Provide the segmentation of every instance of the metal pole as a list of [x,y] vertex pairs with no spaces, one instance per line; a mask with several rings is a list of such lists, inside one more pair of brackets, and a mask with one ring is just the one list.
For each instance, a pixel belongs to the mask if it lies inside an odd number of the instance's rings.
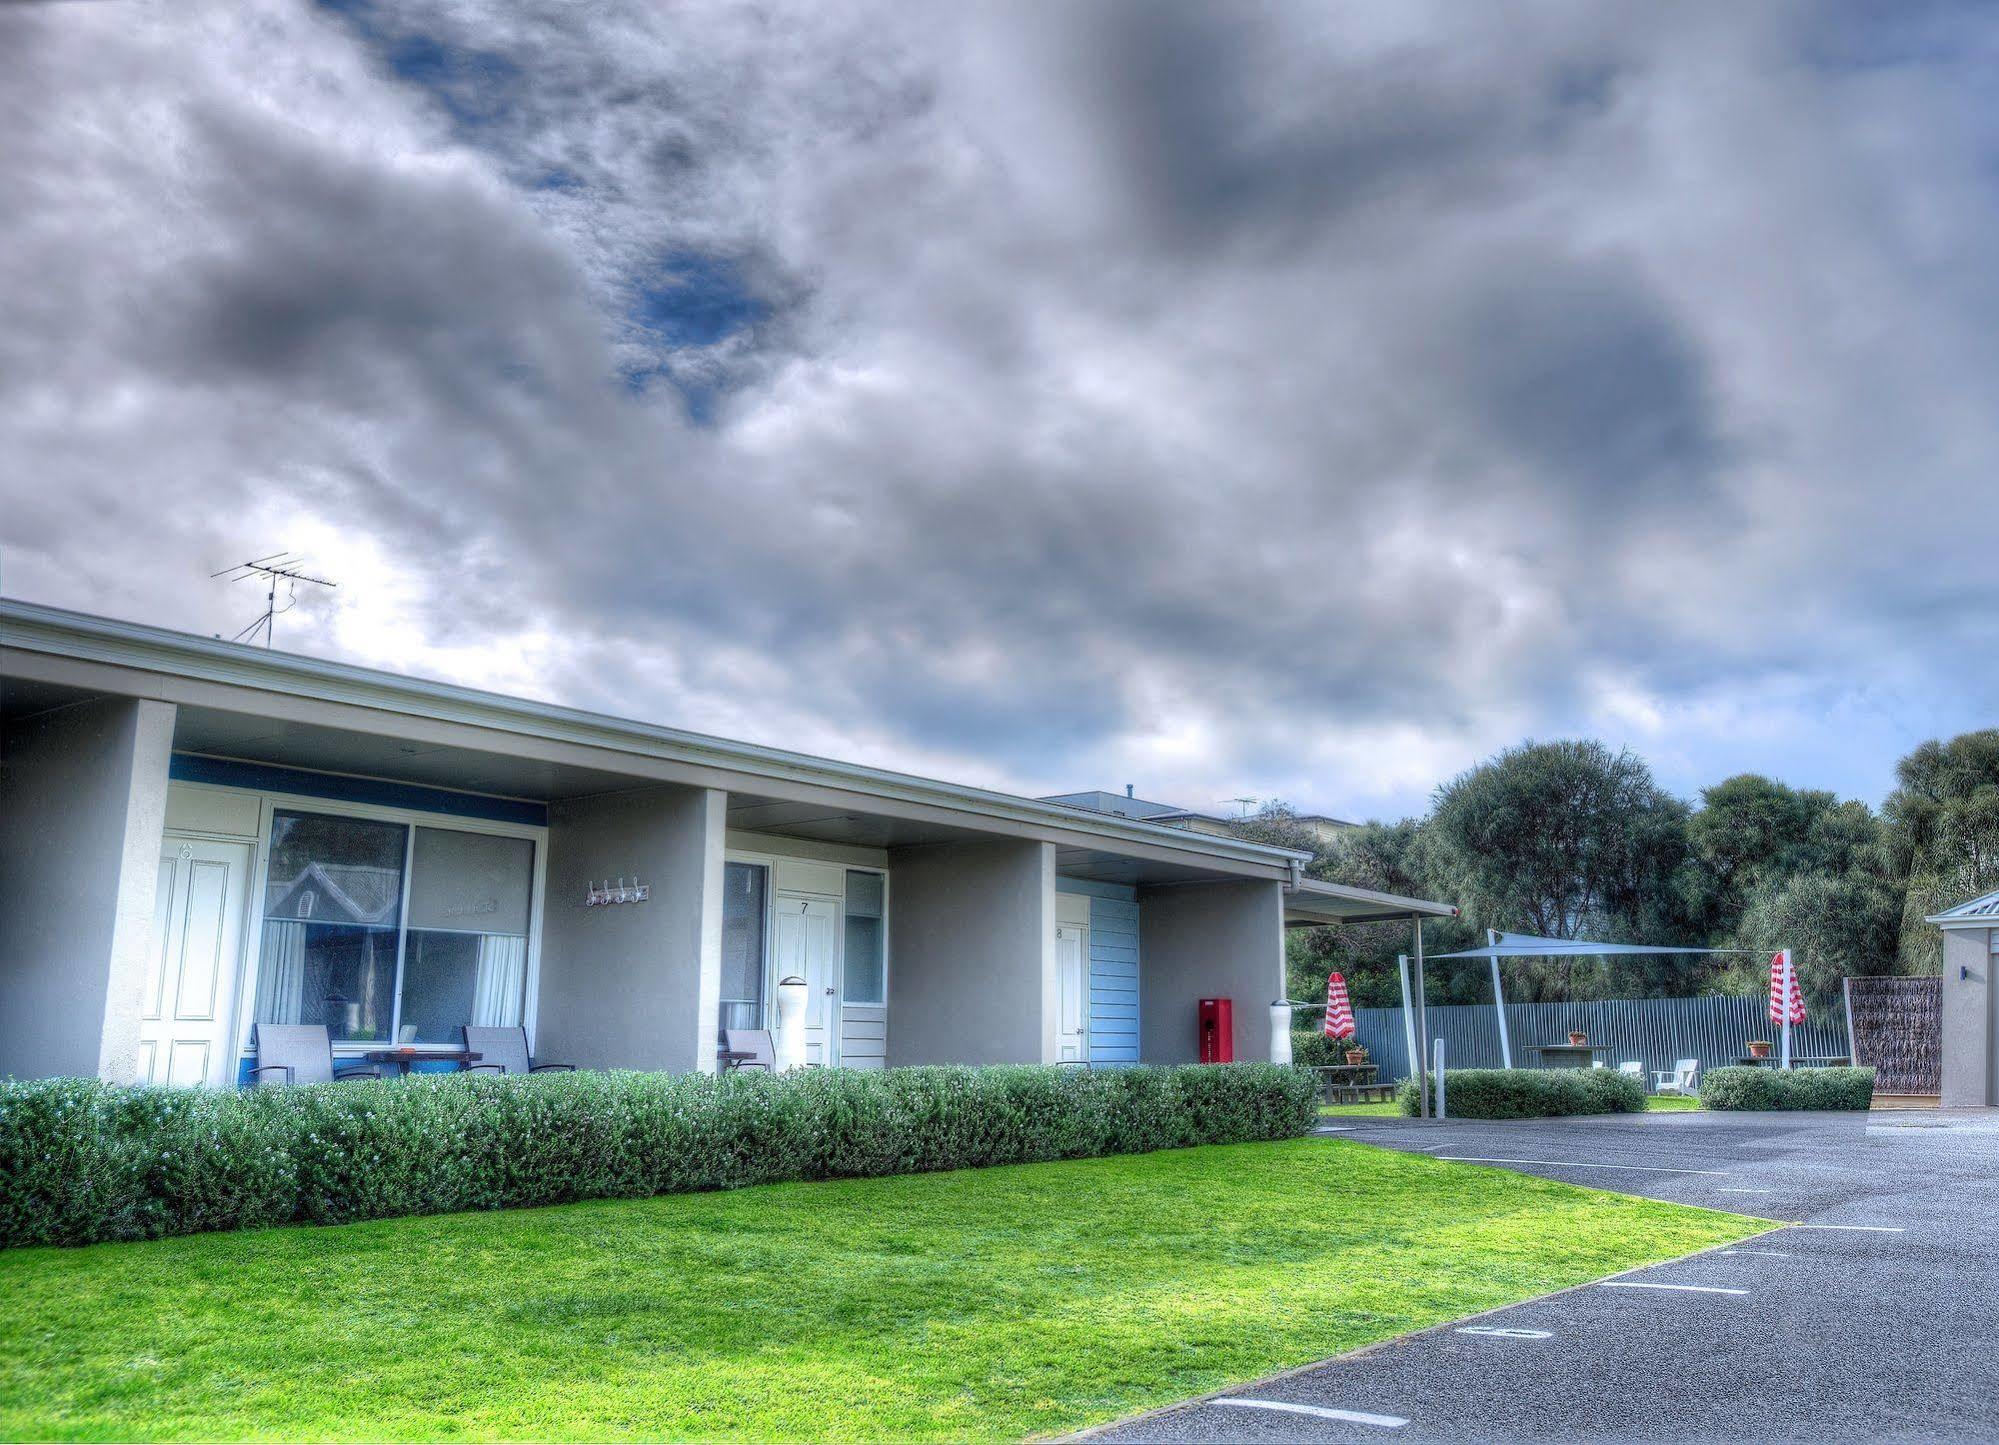
[[1850,985],[1851,981],[1850,977],[1842,980],[1845,1020],[1848,1033],[1848,1063],[1853,1066],[1860,1066],[1854,1030]]
[[1782,952],[1783,963],[1782,974],[1783,997],[1781,1006],[1782,1010],[1780,1068],[1788,1071],[1791,1067],[1791,996],[1796,986],[1794,968],[1789,950],[1785,948]]
[[1406,1052],[1405,1057],[1412,1076],[1417,1079],[1419,1096],[1419,1116],[1428,1117],[1426,1086],[1417,1071],[1416,1062],[1418,1057],[1417,1032],[1411,1000],[1411,989],[1408,955],[1398,955]]
[[[1490,959],[1502,1059],[1502,1067],[1509,1070],[1513,1067],[1510,1049],[1510,1040],[1506,1016],[1499,960],[1496,954]],[[1488,946],[1497,949],[1497,930],[1488,929]]]
[[1419,1095],[1427,1091],[1430,1071],[1425,996],[1424,963],[1422,920],[1419,916],[1413,919],[1414,941],[1414,982],[1417,1036],[1421,1057],[1418,1065]]
[[1447,1120],[1446,1075],[1446,1040],[1440,1036],[1435,1040],[1436,1080],[1436,1116],[1439,1121]]

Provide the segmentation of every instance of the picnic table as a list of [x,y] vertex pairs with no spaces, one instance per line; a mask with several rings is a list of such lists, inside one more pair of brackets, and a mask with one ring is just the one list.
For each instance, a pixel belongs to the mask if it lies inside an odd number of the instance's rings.
[[1321,1099],[1329,1103],[1344,1103],[1390,1100],[1393,1096],[1393,1086],[1379,1081],[1379,1065],[1369,1063],[1356,1065],[1315,1066],[1314,1071],[1319,1077]]
[[1587,1069],[1593,1066],[1595,1055],[1615,1052],[1610,1045],[1561,1043],[1528,1046],[1528,1051],[1541,1055],[1541,1066],[1545,1069]]

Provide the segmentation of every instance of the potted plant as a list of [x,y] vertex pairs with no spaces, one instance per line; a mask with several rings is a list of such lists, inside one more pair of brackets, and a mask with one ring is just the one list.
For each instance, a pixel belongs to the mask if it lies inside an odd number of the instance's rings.
[[1758,1040],[1750,1040],[1747,1045],[1751,1057],[1755,1059],[1766,1059],[1771,1056],[1773,1045],[1772,1041]]
[[1368,1059],[1368,1052],[1364,1046],[1355,1041],[1345,1050],[1345,1060],[1348,1065],[1356,1066],[1365,1064]]
[[1576,1046],[1584,1046],[1588,1044],[1588,1037],[1585,1032],[1572,1030],[1567,1034],[1570,1044]]

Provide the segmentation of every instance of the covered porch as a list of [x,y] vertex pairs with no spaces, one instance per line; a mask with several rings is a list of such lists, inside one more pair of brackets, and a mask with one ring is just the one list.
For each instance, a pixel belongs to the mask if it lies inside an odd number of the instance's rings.
[[[536,1055],[589,1068],[713,1071],[722,1028],[774,1026],[777,981],[805,979],[809,1063],[858,1068],[940,1063],[1181,1063],[1198,1057],[1197,1000],[1233,998],[1236,1058],[1272,1056],[1272,1001],[1283,999],[1286,922],[1373,903],[1299,879],[1300,856],[1252,844],[485,694],[90,619],[103,634],[90,657],[11,626],[0,659],[7,849],[0,887],[0,1073],[219,1084],[238,1078],[251,1060],[257,1022],[323,1024],[348,1058],[391,1044],[449,1047],[464,1024],[525,1026]],[[73,614],[58,614],[48,631],[74,643]],[[601,884],[629,902],[591,902]]]

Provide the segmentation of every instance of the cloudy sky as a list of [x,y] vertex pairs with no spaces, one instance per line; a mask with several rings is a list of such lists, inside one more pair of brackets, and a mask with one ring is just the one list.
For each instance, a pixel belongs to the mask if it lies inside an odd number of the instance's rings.
[[1999,103],[1999,15],[1991,5],[1463,3],[719,5],[630,0],[0,1],[0,592],[207,633],[235,633],[259,602],[208,573],[286,547],[341,583],[279,619],[280,646],[951,778],[1034,791],[1120,785],[1196,807],[1244,794],[1352,816],[1400,814],[1456,770],[1525,735],[1592,734],[1639,749],[1678,792],[1747,768],[1878,800],[1911,742],[1999,719]]

